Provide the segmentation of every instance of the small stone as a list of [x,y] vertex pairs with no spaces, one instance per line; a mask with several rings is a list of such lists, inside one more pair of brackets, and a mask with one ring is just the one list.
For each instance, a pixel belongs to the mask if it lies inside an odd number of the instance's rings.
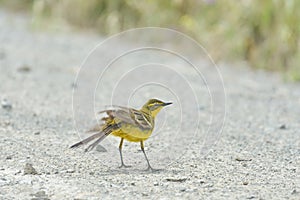
[[39,196],[37,197],[45,196],[46,195],[45,191],[39,191],[35,194],[33,195],[35,196]]
[[1,103],[2,108],[6,110],[11,110],[12,108],[12,104],[11,104],[5,99],[3,99]]
[[36,131],[38,132],[34,132],[34,135],[40,135],[40,131]]
[[143,196],[149,196],[147,193],[143,192],[142,195]]
[[210,183],[206,184],[206,186],[207,188],[211,188],[215,186],[214,185],[213,183]]
[[131,185],[134,186],[135,186],[135,182],[132,182]]
[[154,182],[154,186],[158,186],[160,184],[158,182]]
[[27,163],[26,162],[24,169],[24,175],[28,175],[29,174],[34,175],[38,174],[36,170],[32,165],[33,164]]
[[208,192],[212,193],[217,191],[217,189],[216,188],[212,188],[208,190],[210,191]]
[[283,130],[287,129],[286,125],[284,124],[283,124],[279,126],[279,129]]
[[166,181],[171,182],[184,182],[188,179],[186,178],[167,178]]
[[7,155],[6,160],[11,160],[12,158],[12,156],[8,156]]
[[296,189],[294,189],[291,194],[294,195],[298,193]]
[[67,169],[66,172],[69,173],[74,173],[76,171],[73,169]]
[[252,159],[246,158],[237,157],[236,159],[235,157],[235,160],[240,162],[243,161],[252,161]]
[[12,125],[12,122],[7,120],[3,122],[3,125],[8,126]]
[[107,152],[107,150],[101,145],[97,145],[96,150],[96,151],[101,152]]
[[20,174],[21,172],[21,170],[19,170],[15,172],[14,175]]
[[18,70],[20,72],[26,72],[26,73],[31,71],[31,70],[30,66],[26,65],[23,65],[19,67]]
[[244,180],[243,185],[248,185],[249,184],[246,180],[245,182]]

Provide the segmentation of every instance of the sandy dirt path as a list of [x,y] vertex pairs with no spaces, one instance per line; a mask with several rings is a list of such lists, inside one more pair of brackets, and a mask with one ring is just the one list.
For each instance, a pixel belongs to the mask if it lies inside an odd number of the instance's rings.
[[[133,149],[126,156],[135,157],[126,161],[138,165],[128,169],[118,169],[119,157],[117,150],[110,153],[102,152],[100,148],[85,154],[82,149],[70,150],[69,146],[80,139],[74,128],[72,108],[72,84],[79,66],[91,49],[104,39],[88,33],[63,33],[32,31],[30,27],[30,18],[20,16],[0,11],[0,98],[1,102],[0,117],[0,199],[161,199],[300,199],[300,84],[284,84],[277,75],[242,68],[220,66],[227,95],[226,108],[227,112],[225,125],[222,134],[207,156],[200,156],[196,148],[190,149],[175,162],[154,173],[142,171],[147,166],[137,144],[126,144],[125,150]],[[155,161],[155,145],[147,149],[154,165],[159,166],[161,161]],[[195,140],[193,146],[201,146],[201,141]],[[204,119],[207,112],[202,107]],[[173,145],[180,147],[181,141]],[[189,80],[193,85],[193,76]]]

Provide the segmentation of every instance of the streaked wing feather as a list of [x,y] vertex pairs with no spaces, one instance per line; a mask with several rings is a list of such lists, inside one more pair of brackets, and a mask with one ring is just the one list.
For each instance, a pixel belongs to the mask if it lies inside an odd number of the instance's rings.
[[144,129],[152,129],[152,125],[148,118],[141,112],[133,109],[131,109],[131,118],[133,118],[135,122],[135,124],[143,128]]
[[121,106],[111,106],[112,109],[101,111],[98,113],[105,113],[109,116],[118,120],[123,123],[134,124],[138,126],[140,128],[144,130],[148,130],[152,129],[152,125],[151,123],[144,114],[140,111],[132,108],[128,108]]

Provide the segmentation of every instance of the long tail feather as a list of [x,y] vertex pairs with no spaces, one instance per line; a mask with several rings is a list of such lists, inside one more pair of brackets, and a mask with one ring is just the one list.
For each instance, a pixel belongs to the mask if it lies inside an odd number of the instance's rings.
[[95,142],[88,146],[88,148],[84,151],[88,151],[92,149],[99,143],[114,130],[118,129],[119,127],[119,125],[117,124],[112,124],[114,125],[109,125],[101,131],[81,141],[71,146],[70,148],[73,148],[78,147],[82,145],[86,144],[95,139],[98,138]]
[[103,137],[101,136],[105,135],[105,133],[101,131],[102,132],[99,132],[79,142],[75,144],[70,147],[71,148],[79,147],[80,146],[88,143],[98,137]]

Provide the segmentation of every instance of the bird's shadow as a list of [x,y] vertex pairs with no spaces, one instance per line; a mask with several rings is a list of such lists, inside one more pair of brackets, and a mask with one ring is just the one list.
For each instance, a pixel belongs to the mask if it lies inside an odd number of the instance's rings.
[[104,171],[95,173],[95,175],[103,176],[110,175],[141,175],[158,174],[172,173],[176,174],[179,173],[179,170],[163,169],[156,169],[156,168],[153,170],[143,169],[139,169],[131,167],[129,168],[117,168],[111,169]]

